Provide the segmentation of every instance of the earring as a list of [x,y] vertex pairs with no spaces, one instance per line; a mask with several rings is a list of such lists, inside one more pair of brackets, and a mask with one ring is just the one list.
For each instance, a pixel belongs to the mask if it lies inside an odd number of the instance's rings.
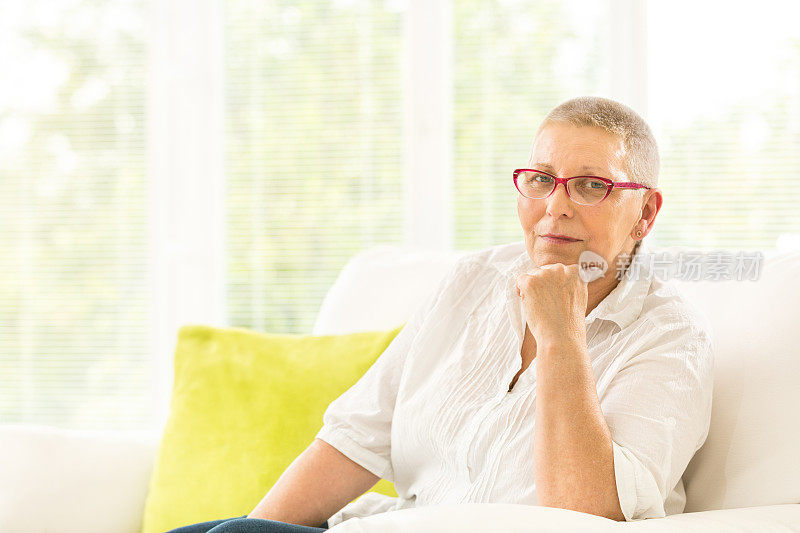
[[636,234],[637,237],[641,237],[642,233],[641,229],[640,231],[639,229]]

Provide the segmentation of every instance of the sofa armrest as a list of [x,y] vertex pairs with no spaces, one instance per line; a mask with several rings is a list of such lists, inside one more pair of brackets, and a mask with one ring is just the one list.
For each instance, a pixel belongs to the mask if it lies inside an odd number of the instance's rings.
[[71,430],[35,425],[0,425],[0,530],[6,533],[40,531],[79,532],[87,533],[102,532],[139,533],[146,495],[160,435],[151,431],[99,431]]

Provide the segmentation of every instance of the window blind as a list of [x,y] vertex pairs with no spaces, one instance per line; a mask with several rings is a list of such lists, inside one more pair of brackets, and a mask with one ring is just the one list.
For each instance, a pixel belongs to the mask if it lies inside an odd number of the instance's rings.
[[402,13],[390,3],[364,0],[312,1],[261,1],[229,0],[225,3],[226,50],[225,143],[227,191],[227,299],[230,325],[278,333],[309,333],[323,298],[346,261],[356,253],[377,244],[399,243],[403,237],[401,62]]
[[142,0],[77,2],[38,0],[0,3],[0,138],[0,423],[35,423],[78,428],[145,427],[151,414],[150,389],[148,253],[144,131],[145,50]]
[[[800,178],[800,33],[795,22],[800,19],[800,5],[769,0],[733,9],[719,9],[719,3],[707,1],[656,1],[648,3],[649,116],[662,152],[661,187],[666,198],[652,235],[663,245],[695,245],[699,247],[730,250],[765,250],[775,248],[788,238],[800,234],[800,190],[796,185]],[[677,38],[675,28],[681,28]]]
[[552,107],[573,96],[596,93],[602,89],[601,71],[608,66],[608,58],[602,55],[608,24],[604,22],[605,2],[513,2],[498,0],[467,0],[453,2],[454,46],[454,165],[455,245],[457,249],[471,249],[523,239],[516,206],[517,193],[512,180],[513,170],[526,164],[534,134],[540,122]]
[[[147,424],[153,411],[150,317],[152,286],[145,149],[146,31],[148,0],[84,1],[39,1],[0,3],[0,70],[11,83],[0,84],[0,422],[32,422],[73,427],[128,428]],[[271,332],[309,333],[323,297],[348,259],[370,246],[403,242],[403,81],[403,31],[407,7],[402,0],[224,1],[224,48],[226,294],[229,324]],[[734,249],[767,248],[799,238],[798,191],[791,187],[800,167],[800,46],[791,7],[771,0],[752,8],[718,13],[710,1],[672,2],[647,2],[647,106],[645,115],[660,142],[665,202],[650,239],[661,245],[693,245]],[[535,128],[553,105],[578,94],[607,94],[608,72],[618,72],[618,60],[605,45],[613,29],[607,2],[569,1],[460,0],[452,3],[453,59],[453,189],[456,249],[471,249],[521,239],[511,170],[526,162]]]
[[[721,10],[716,2],[652,0],[646,4],[646,31],[647,91],[647,108],[640,111],[653,128],[662,154],[660,184],[665,200],[649,240],[659,246],[681,245],[734,250],[798,246],[800,242],[800,190],[793,186],[800,174],[800,36],[796,27],[800,7],[772,0],[741,9]],[[607,95],[599,73],[614,71],[615,58],[602,46],[610,27],[606,2],[512,2],[496,0],[454,1],[455,47],[455,223],[457,248],[472,248],[521,238],[510,171],[526,161],[534,131],[548,110],[565,99],[582,94]]]

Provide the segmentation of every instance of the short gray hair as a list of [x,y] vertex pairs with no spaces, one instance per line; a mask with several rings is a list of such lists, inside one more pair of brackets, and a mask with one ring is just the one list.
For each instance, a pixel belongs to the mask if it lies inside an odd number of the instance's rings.
[[548,113],[537,130],[536,137],[547,124],[554,123],[565,123],[577,126],[594,126],[617,135],[621,138],[629,156],[627,162],[627,172],[631,181],[653,188],[657,186],[660,166],[659,150],[654,136],[646,121],[630,107],[610,99],[593,96],[584,96],[568,100],[560,104]]

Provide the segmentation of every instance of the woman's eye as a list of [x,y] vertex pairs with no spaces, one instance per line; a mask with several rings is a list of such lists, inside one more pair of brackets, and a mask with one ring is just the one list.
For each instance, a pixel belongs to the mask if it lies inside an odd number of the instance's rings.
[[583,188],[597,190],[601,190],[606,188],[605,183],[598,180],[586,180],[581,184]]
[[540,183],[550,183],[552,179],[551,177],[545,175],[537,174],[533,176],[532,181]]

